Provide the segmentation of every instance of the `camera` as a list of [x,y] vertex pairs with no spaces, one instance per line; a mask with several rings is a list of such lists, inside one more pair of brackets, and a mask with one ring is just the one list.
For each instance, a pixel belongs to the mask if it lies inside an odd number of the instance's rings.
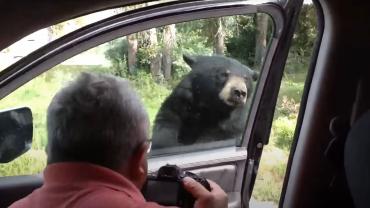
[[189,208],[193,207],[195,200],[193,196],[185,190],[182,183],[182,179],[185,177],[190,177],[192,178],[201,184],[208,190],[210,191],[211,189],[210,185],[206,179],[199,176],[193,173],[187,171],[183,171],[182,169],[175,165],[165,165],[158,170],[157,175],[149,175],[145,184],[142,190],[143,195],[147,201],[155,202],[161,205],[166,206],[177,206],[183,208]]

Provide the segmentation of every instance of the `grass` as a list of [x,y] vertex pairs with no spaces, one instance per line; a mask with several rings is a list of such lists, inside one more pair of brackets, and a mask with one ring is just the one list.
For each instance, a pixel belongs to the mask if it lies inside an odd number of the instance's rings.
[[276,208],[279,201],[288,160],[290,146],[292,142],[293,133],[294,133],[299,106],[303,90],[305,73],[298,73],[294,74],[289,74],[284,76],[280,89],[278,99],[277,106],[275,110],[274,120],[272,124],[272,128],[268,145],[264,147],[256,180],[252,196],[255,200],[272,202]]
[[287,151],[283,150],[272,145],[267,145],[264,149],[262,157],[260,163],[259,171],[256,180],[253,193],[253,197],[259,201],[271,201],[275,203],[278,203],[279,198],[285,172],[286,161],[288,157]]
[[46,165],[46,156],[45,151],[41,150],[32,149],[27,152],[15,160],[6,164],[1,164],[0,167],[0,177],[4,176],[25,175],[37,174],[41,172],[44,168]]

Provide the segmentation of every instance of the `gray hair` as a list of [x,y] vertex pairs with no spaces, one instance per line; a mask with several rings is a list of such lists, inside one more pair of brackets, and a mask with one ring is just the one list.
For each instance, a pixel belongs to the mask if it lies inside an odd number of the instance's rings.
[[128,81],[113,76],[107,75],[87,73],[82,73],[77,79],[57,93],[49,106],[47,118],[48,142],[47,153],[48,151],[48,164],[58,162],[75,161],[88,162],[114,169],[125,163],[139,145],[146,141],[147,137],[146,126],[148,119],[147,114],[140,100],[136,94],[132,89]]

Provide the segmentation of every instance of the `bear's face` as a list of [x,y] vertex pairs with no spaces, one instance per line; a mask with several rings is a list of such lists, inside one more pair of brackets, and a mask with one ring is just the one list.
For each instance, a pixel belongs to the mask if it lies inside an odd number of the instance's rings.
[[219,94],[219,98],[223,101],[228,105],[237,107],[245,104],[248,96],[247,81],[246,79],[237,75],[233,74],[231,74],[229,70],[225,74],[226,80],[223,85],[221,92]]
[[184,55],[184,61],[192,68],[192,72],[194,82],[195,94],[202,97],[206,100],[212,101],[216,98],[223,103],[233,108],[243,106],[247,101],[252,91],[252,82],[257,79],[257,73],[233,59],[222,56],[188,56]]

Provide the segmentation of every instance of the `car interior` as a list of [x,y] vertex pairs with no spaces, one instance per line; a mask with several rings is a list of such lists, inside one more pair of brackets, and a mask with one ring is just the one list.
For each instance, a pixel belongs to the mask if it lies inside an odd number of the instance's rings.
[[[274,111],[286,61],[300,10],[304,0],[222,1],[215,0],[205,1],[152,1],[130,0],[126,1],[110,0],[51,1],[47,0],[29,1],[5,0],[0,2],[0,27],[4,29],[0,33],[0,51],[31,33],[58,23],[98,11],[141,4],[146,6],[126,11],[83,27],[47,44],[0,71],[0,103],[19,88],[48,73],[57,71],[59,64],[95,47],[107,46],[114,40],[154,28],[163,28],[168,25],[207,19],[261,13],[268,14],[272,23],[269,43],[261,65],[259,77],[255,87],[242,138],[235,139],[231,141],[218,141],[208,145],[192,145],[175,149],[153,151],[149,161],[149,172],[154,173],[162,166],[169,164],[175,164],[184,169],[215,181],[228,193],[229,207],[254,207],[249,204],[258,172],[259,164],[264,148],[268,143]],[[332,0],[315,0],[318,28],[316,40],[313,50],[305,83],[296,125],[278,207],[370,207],[369,195],[370,191],[369,149],[370,97],[368,93],[370,86],[370,63],[367,59],[367,53],[370,49],[370,27],[366,26],[370,18],[370,4],[358,1],[345,2]],[[43,184],[42,173],[34,175],[0,177],[0,207],[6,207],[27,195]],[[0,162],[5,163],[30,149],[30,120],[21,140],[24,141],[15,153],[6,153],[5,137],[0,131]],[[0,130],[15,128],[3,120],[12,117],[0,111]],[[26,108],[12,110],[29,115],[30,110]]]

